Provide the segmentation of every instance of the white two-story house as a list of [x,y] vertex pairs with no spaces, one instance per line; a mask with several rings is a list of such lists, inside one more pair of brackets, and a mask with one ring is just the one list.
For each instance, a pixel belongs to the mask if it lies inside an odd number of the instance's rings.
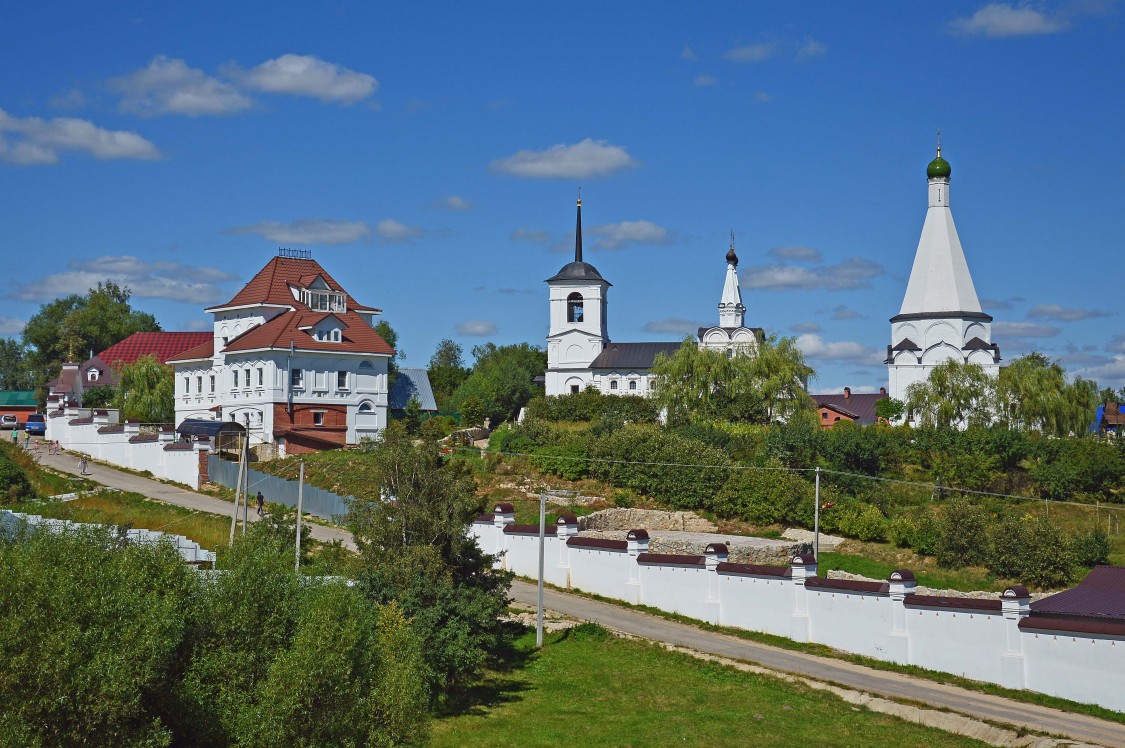
[[247,427],[253,445],[275,443],[281,455],[352,445],[367,437],[376,437],[387,423],[389,361],[394,351],[373,327],[373,319],[381,310],[359,304],[304,250],[282,250],[227,303],[204,310],[213,316],[213,339],[170,360],[176,375],[176,423],[189,419],[233,420]]

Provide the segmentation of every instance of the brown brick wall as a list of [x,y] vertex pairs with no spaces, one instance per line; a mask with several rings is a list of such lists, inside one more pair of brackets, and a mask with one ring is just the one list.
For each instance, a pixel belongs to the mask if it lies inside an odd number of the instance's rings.
[[[285,403],[274,403],[274,433],[285,433],[287,443],[286,450],[288,454],[297,454],[318,451],[325,448],[323,444],[310,440],[305,441],[300,438],[303,433],[318,440],[323,440],[345,447],[347,434],[347,415],[346,406],[338,405],[318,405],[294,404],[291,419]],[[324,413],[322,426],[314,426],[314,414],[317,410]]]

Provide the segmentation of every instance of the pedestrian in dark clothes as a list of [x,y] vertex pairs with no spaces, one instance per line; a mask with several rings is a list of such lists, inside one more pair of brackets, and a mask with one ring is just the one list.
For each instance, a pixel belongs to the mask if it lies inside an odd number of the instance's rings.
[[264,505],[265,501],[264,497],[261,491],[259,491],[256,498],[257,502],[257,514],[261,517],[263,514]]

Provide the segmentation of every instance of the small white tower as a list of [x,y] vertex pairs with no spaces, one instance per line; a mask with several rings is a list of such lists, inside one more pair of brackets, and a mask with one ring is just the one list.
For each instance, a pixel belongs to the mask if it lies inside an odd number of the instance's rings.
[[611,284],[602,277],[595,267],[583,261],[582,246],[581,203],[579,198],[577,205],[575,259],[548,280],[550,307],[550,325],[547,340],[548,363],[545,378],[545,391],[548,396],[577,392],[589,386],[593,378],[590,365],[608,342],[607,321],[607,291]]
[[704,349],[725,350],[731,357],[737,352],[749,353],[756,350],[760,330],[745,327],[744,321],[746,308],[742,302],[737,271],[738,259],[734,249],[734,237],[732,231],[730,248],[725,256],[727,267],[721,299],[718,305],[719,313],[719,323],[717,327],[699,329],[699,346]]
[[941,157],[940,139],[936,157],[927,167],[928,191],[928,209],[900,313],[892,318],[892,341],[887,350],[888,390],[890,397],[905,401],[908,387],[915,382],[925,381],[935,366],[950,359],[981,364],[993,376],[998,375],[1000,358],[999,347],[991,341],[992,317],[982,311],[950,210],[950,164]]

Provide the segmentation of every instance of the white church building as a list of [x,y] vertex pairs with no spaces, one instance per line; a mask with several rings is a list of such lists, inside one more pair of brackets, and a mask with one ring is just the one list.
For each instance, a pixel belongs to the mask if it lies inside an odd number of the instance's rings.
[[[628,343],[611,341],[608,330],[608,290],[611,285],[594,266],[583,259],[581,215],[581,200],[578,201],[574,261],[567,264],[548,280],[550,320],[547,342],[548,365],[545,377],[545,391],[548,396],[575,393],[591,386],[607,394],[650,395],[654,385],[651,370],[657,354],[673,355],[682,345],[682,341]],[[761,328],[747,328],[744,323],[745,307],[742,302],[737,272],[738,258],[734,251],[733,238],[726,256],[726,275],[719,307],[719,325],[698,329],[698,345],[703,348],[726,351],[728,355],[754,352],[762,333]]]
[[942,157],[939,143],[936,157],[927,167],[928,191],[928,208],[903,302],[898,314],[891,318],[891,342],[887,347],[888,395],[905,402],[908,388],[912,383],[925,381],[935,366],[949,360],[978,363],[992,376],[998,375],[1001,357],[998,345],[992,342],[991,330],[993,318],[982,310],[950,209],[950,164]]

